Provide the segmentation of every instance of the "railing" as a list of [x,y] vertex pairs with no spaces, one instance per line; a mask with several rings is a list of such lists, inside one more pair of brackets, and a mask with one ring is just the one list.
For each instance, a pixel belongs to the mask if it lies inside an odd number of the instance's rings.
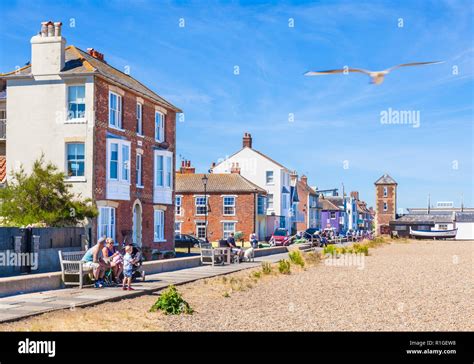
[[6,139],[6,119],[0,119],[0,139]]

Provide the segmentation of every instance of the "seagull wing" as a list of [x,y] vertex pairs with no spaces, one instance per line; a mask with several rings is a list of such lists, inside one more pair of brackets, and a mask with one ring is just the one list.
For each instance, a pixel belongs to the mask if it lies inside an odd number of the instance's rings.
[[355,72],[364,73],[370,75],[370,71],[362,69],[350,68],[346,69],[338,69],[322,71],[309,71],[304,74],[306,76],[314,76],[330,74],[335,74],[347,72]]
[[402,64],[394,66],[386,70],[388,72],[389,72],[395,69],[403,67],[414,66],[424,65],[433,64],[443,63],[445,61],[432,61],[428,62],[417,62]]

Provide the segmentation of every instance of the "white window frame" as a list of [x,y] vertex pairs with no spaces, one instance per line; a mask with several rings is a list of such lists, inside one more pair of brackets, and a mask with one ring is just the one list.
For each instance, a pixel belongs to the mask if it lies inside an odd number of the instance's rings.
[[166,242],[166,240],[164,236],[165,222],[165,211],[160,209],[155,209],[154,212],[154,242]]
[[267,210],[274,210],[274,194],[267,194]]
[[[116,181],[129,184],[130,186],[130,157],[131,145],[130,141],[111,138],[107,138],[107,181]],[[111,168],[110,170],[111,152],[111,144],[117,144],[118,148],[117,173],[117,178],[113,178],[110,176]],[[124,147],[128,149],[128,162],[125,163],[123,156]],[[124,175],[125,169],[128,172],[126,177]]]
[[[108,105],[109,111],[109,119],[108,121],[109,127],[114,128],[119,130],[123,130],[122,127],[122,96],[112,91],[109,91],[109,101]],[[112,109],[111,104],[112,96],[114,96],[117,98],[117,102],[116,109]],[[116,121],[116,125],[112,124],[111,121],[111,117],[114,112],[117,117]]]
[[[161,143],[165,141],[165,114],[159,111],[155,111],[155,122],[154,120],[155,128],[155,141],[159,142]],[[159,120],[157,120],[157,116],[159,116]]]
[[[235,216],[236,212],[236,196],[224,195],[223,197],[222,195],[223,201],[223,215],[226,216]],[[230,205],[226,205],[226,199],[233,199],[233,203]],[[232,208],[232,213],[226,213],[226,207],[231,208]]]
[[388,195],[388,188],[389,187],[385,186],[383,188],[383,197],[387,197]]
[[[184,222],[180,221],[175,221],[174,231],[175,235],[182,234],[182,223]],[[178,229],[175,227],[179,226],[179,228]]]
[[[173,156],[171,152],[165,151],[155,151],[154,170],[155,171],[154,176],[154,184],[155,188],[167,189],[171,189],[173,184]],[[161,174],[161,179],[162,185],[158,184],[158,172],[162,173]],[[158,162],[162,157],[162,166],[160,170],[158,170]]]
[[139,102],[137,102],[136,107],[136,131],[138,136],[143,136],[143,104]]
[[[198,238],[205,239],[207,232],[207,228],[208,226],[205,221],[196,221],[195,224],[195,229],[196,237]],[[204,229],[204,235],[201,237],[199,234],[199,229],[202,228]]]
[[137,153],[136,156],[136,187],[139,188],[144,188],[143,183],[143,155],[139,153]]
[[[153,178],[154,194],[154,202],[159,203],[172,204],[173,178],[173,172],[174,174],[173,165],[174,157],[172,152],[164,150],[154,150],[154,174]],[[158,161],[162,158],[163,160],[163,167],[158,171]],[[158,184],[158,177],[161,173],[162,184]]]
[[[175,215],[180,216],[182,215],[182,195],[176,195],[175,198]],[[179,204],[178,202],[179,200]]]
[[[65,145],[65,149],[66,157],[65,155],[66,167],[65,166],[66,173],[66,179],[69,181],[85,181],[86,167],[86,147],[84,142],[66,142]],[[68,166],[69,162],[68,155],[69,155],[68,150],[68,146],[73,144],[82,144],[84,147],[84,158],[82,161],[84,163],[84,175],[80,176],[69,176],[69,170]],[[75,160],[80,162],[82,160]]]
[[[208,196],[201,195],[197,195],[195,196],[194,197],[195,211],[195,215],[198,216],[205,216],[208,211]],[[198,213],[198,207],[203,207],[203,205],[206,211],[203,213]],[[201,199],[204,198],[204,204],[198,204],[198,199]]]
[[[67,105],[67,111],[66,122],[70,122],[75,123],[80,122],[84,122],[86,117],[86,89],[85,84],[68,84],[67,87],[67,95],[66,99]],[[84,106],[84,115],[81,117],[71,117],[69,109],[70,102],[69,98],[70,92],[70,88],[72,88],[73,87],[83,87],[84,89],[84,96],[83,103],[77,102],[78,101],[74,102],[77,106],[77,104],[83,104]]]
[[383,210],[384,212],[388,211],[388,203],[387,202],[383,202]]
[[[266,181],[266,185],[274,185],[274,171],[272,170],[267,170],[265,173]],[[271,181],[269,181],[269,177],[271,176]]]
[[[115,240],[116,220],[116,209],[112,207],[105,206],[101,206],[98,210],[99,210],[99,214],[97,218],[97,224],[98,238],[104,237],[109,237]],[[102,218],[106,218],[106,224],[102,224]]]
[[[230,234],[233,233],[235,234],[236,230],[236,222],[234,221],[225,221],[223,222],[222,223],[222,235],[223,239],[227,239]],[[232,230],[226,229],[226,224],[232,224],[233,228]]]

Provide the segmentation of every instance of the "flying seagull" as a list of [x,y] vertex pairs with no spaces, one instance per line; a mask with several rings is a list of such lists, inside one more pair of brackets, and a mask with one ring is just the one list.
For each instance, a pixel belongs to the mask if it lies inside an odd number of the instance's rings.
[[383,83],[385,75],[398,68],[410,66],[416,66],[432,64],[443,63],[443,61],[434,61],[432,62],[418,62],[402,64],[394,66],[385,70],[379,71],[373,71],[362,69],[352,68],[348,68],[331,70],[321,71],[309,71],[304,74],[306,76],[316,76],[321,75],[342,73],[355,72],[363,73],[368,75],[371,79],[371,83],[379,85],[379,84]]

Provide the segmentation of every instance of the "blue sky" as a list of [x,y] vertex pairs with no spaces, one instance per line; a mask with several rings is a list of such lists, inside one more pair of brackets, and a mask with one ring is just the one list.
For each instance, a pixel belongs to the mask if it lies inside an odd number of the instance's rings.
[[[433,201],[453,201],[459,206],[462,193],[466,205],[473,206],[473,68],[473,6],[471,1],[390,1],[266,2],[221,2],[107,1],[0,1],[0,73],[30,61],[30,38],[39,30],[41,21],[50,19],[64,22],[63,34],[69,43],[84,49],[93,47],[102,52],[109,63],[120,69],[129,68],[132,75],[184,110],[184,121],[177,124],[177,146],[179,158],[190,159],[200,172],[207,170],[211,162],[231,154],[240,148],[242,135],[246,130],[252,134],[254,147],[301,174],[308,175],[310,184],[324,189],[345,186],[346,191],[356,190],[372,205],[374,198],[374,181],[386,171],[399,182],[399,207],[425,206],[429,192]],[[348,67],[380,70],[400,63],[443,60],[442,64],[396,70],[379,86],[371,85],[367,76],[360,74],[303,77],[304,71]],[[390,109],[420,112],[420,126],[384,124],[380,123],[380,112]],[[239,67],[240,74],[234,75],[235,66]],[[180,27],[180,19],[184,19],[184,27]],[[294,122],[289,121],[290,114],[294,115]]]

